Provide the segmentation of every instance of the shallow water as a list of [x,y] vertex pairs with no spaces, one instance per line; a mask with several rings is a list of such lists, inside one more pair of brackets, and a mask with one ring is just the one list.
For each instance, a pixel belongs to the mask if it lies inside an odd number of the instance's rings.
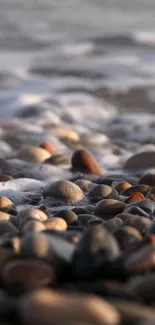
[[[64,153],[71,152],[50,133],[49,126],[58,125],[72,126],[78,133],[83,144],[87,146],[98,158],[104,168],[121,166],[125,159],[134,152],[148,148],[154,149],[154,132],[155,118],[154,114],[155,98],[155,22],[154,18],[155,6],[154,0],[134,0],[130,1],[118,0],[95,0],[37,1],[33,2],[29,0],[0,0],[0,118],[14,123],[5,125],[1,122],[1,133],[2,147],[1,157],[5,156],[12,150],[6,147],[5,141],[15,149],[19,149],[22,145],[37,144],[47,139],[59,144]],[[16,117],[22,117],[24,112],[24,123]],[[19,124],[23,124],[21,130]]]

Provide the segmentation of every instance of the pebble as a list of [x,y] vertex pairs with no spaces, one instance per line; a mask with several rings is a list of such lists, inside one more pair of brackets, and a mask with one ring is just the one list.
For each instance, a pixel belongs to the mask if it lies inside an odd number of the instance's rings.
[[124,203],[120,201],[112,199],[105,199],[97,203],[97,204],[95,208],[95,215],[102,217],[104,220],[104,215],[112,215],[116,216],[117,214],[122,212],[126,207],[127,205]]
[[79,186],[69,181],[67,181],[63,180],[65,181],[60,181],[54,182],[49,184],[43,188],[42,194],[44,198],[49,197],[64,199],[67,201],[77,202],[83,200],[84,198],[84,194],[82,190],[81,190]]
[[8,181],[13,179],[14,178],[10,175],[1,174],[0,177],[0,182],[3,182]]
[[71,159],[72,165],[73,172],[74,171],[79,171],[86,174],[91,175],[95,175],[99,176],[102,175],[102,171],[99,166],[95,159],[91,153],[83,149],[79,149],[74,152]]
[[132,254],[126,259],[125,264],[125,269],[128,271],[133,273],[133,272],[137,273],[150,271],[155,269],[155,246],[150,244],[147,245],[141,248],[136,252]]
[[56,218],[52,218],[44,221],[44,225],[46,229],[56,230],[61,231],[66,231],[67,229],[67,224],[65,220],[59,217],[54,217]]
[[[150,199],[144,199],[130,204],[128,204],[127,209],[128,210],[130,209],[130,207],[138,207],[145,211],[146,212],[150,214],[151,213],[154,211],[154,206]],[[123,210],[126,211],[126,208]]]
[[133,248],[137,247],[137,246],[142,239],[143,238],[140,232],[136,229],[134,227],[128,226],[123,225],[122,227],[116,230],[114,234],[122,250],[129,250]]
[[9,212],[9,210],[14,209],[15,209],[15,206],[11,200],[6,197],[2,196],[1,198],[0,196],[0,211],[8,213],[6,212]]
[[110,232],[113,233],[120,228],[123,224],[123,223],[122,219],[118,218],[115,217],[115,218],[109,220],[105,222],[104,223],[105,228]]
[[144,216],[142,217],[150,218],[150,215],[144,211],[145,210],[137,206],[130,206],[126,208],[125,211],[127,213],[139,216]]
[[22,232],[23,234],[27,234],[33,232],[40,232],[46,229],[46,227],[42,222],[38,220],[37,220],[34,219],[30,220],[27,222],[26,223],[22,228]]
[[3,220],[5,221],[1,220],[3,221],[0,221],[0,236],[1,236],[8,233],[11,235],[12,234],[16,235],[18,233],[18,229],[9,221]]
[[127,169],[143,169],[154,168],[155,166],[155,151],[144,151],[136,154],[127,159],[127,160],[124,165],[124,168]]
[[34,291],[31,295],[24,296],[19,302],[19,309],[21,321],[26,325],[30,324],[45,325],[52,325],[59,324],[61,325],[69,321],[69,324],[80,324],[113,325],[119,325],[120,317],[119,319],[119,314],[113,306],[109,303],[104,300],[94,296],[74,293],[72,294],[68,294],[60,292],[54,292],[50,290],[46,289],[42,289]]
[[[11,215],[5,212],[0,211],[0,221],[7,221],[11,220]],[[9,210],[9,212],[10,212],[10,211]]]
[[128,218],[124,220],[123,224],[129,226],[131,226],[135,228],[143,235],[149,234],[148,233],[148,232],[152,224],[152,221],[148,218],[140,216],[129,215],[129,217]]
[[66,221],[67,225],[69,225],[78,220],[77,214],[72,211],[74,210],[60,210],[54,214],[53,217],[57,217],[61,218]]
[[79,186],[82,190],[82,191],[87,192],[91,191],[92,189],[95,185],[96,184],[88,180],[82,179],[77,179],[75,182],[75,184]]
[[155,185],[155,174],[153,174],[149,173],[151,174],[146,174],[140,178],[139,183],[139,184],[143,184],[148,185],[152,187]]
[[122,182],[113,181],[111,186],[116,190],[117,190],[118,193],[120,193],[125,190],[131,187],[132,185],[130,183],[121,181]]
[[47,264],[41,261],[37,261],[28,259],[26,260],[21,260],[11,261],[3,268],[3,272],[2,276],[5,289],[8,293],[9,295],[17,297],[22,295],[27,292],[30,292],[37,288],[46,287],[47,285],[51,285],[55,284],[56,278],[56,274],[54,268],[53,268]]
[[37,220],[43,221],[47,220],[47,216],[41,209],[29,208],[25,208],[21,209],[18,213],[17,218],[17,224],[19,228],[22,228],[26,222],[27,223],[30,220],[32,219]]
[[74,130],[70,128],[64,127],[60,126],[62,127],[56,127],[53,132],[55,136],[59,138],[64,141],[67,141],[75,143],[79,142],[79,137],[78,133]]
[[87,231],[77,245],[73,256],[73,260],[72,264],[73,268],[73,272],[77,278],[81,279],[82,278],[90,278],[96,275],[103,270],[104,266],[107,262],[112,262],[120,256],[120,250],[116,240],[106,229],[103,225],[97,225]]
[[125,200],[125,203],[129,204],[142,200],[146,199],[145,198],[143,194],[139,192],[136,192],[134,193]]
[[23,149],[20,150],[17,155],[18,158],[27,162],[37,163],[41,163],[43,162],[51,156],[51,155],[48,151],[44,149],[39,147],[31,146],[31,147]]
[[125,196],[129,196],[135,193],[139,192],[143,194],[145,196],[146,196],[151,188],[149,185],[141,184],[139,185],[137,185],[130,187],[122,192],[121,194]]
[[149,199],[153,202],[155,202],[155,186],[153,186],[149,191],[146,197]]
[[100,197],[102,199],[100,200],[105,199],[118,199],[118,192],[114,189],[111,187],[107,185],[102,185],[102,184],[100,185],[96,185],[89,191],[88,196],[90,198],[96,197]]

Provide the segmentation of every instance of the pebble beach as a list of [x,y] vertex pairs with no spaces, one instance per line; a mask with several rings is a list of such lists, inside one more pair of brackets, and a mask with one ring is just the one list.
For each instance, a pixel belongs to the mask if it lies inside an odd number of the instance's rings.
[[0,178],[0,325],[155,325],[155,131],[155,40],[154,1],[133,0],[129,3],[123,0],[95,1],[49,1],[34,3],[16,0],[0,0]]

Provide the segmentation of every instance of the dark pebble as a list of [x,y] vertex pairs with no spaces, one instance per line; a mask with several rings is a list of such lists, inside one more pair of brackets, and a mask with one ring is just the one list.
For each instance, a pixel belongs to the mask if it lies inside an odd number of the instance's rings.
[[74,152],[71,159],[72,165],[72,170],[76,172],[79,171],[86,174],[95,175],[99,176],[102,175],[102,171],[99,166],[95,159],[91,153],[83,149],[79,149]]

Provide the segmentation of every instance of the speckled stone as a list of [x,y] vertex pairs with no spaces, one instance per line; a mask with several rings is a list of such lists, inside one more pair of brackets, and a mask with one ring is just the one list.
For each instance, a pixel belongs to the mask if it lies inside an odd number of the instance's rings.
[[105,199],[97,203],[97,204],[95,208],[95,215],[99,216],[104,218],[104,215],[116,215],[124,210],[127,205],[124,203],[120,201],[112,199]]
[[80,150],[77,150],[73,153],[71,161],[72,161],[72,167],[73,171],[79,171],[86,174],[94,175],[98,175],[98,176],[102,175],[102,171],[98,165],[98,164],[92,154],[87,151],[83,149],[78,149]]
[[48,197],[52,197],[57,198],[64,199],[67,201],[72,201],[77,202],[83,199],[84,199],[84,194],[82,190],[81,190],[79,186],[69,181],[65,181],[65,180],[63,181],[59,181],[52,183],[49,184],[43,188],[43,192],[42,193],[44,198]]

